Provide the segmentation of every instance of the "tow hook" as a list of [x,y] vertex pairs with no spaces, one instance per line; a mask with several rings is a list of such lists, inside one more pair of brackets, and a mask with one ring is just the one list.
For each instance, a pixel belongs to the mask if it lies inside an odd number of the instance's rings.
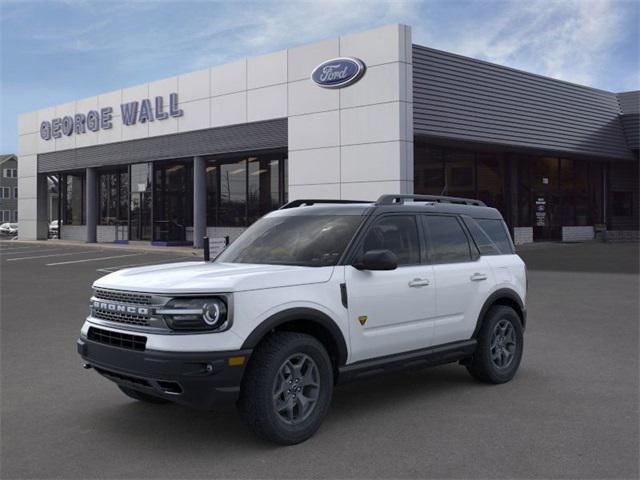
[[84,369],[90,369],[93,367],[90,364],[86,363],[84,363],[83,366]]

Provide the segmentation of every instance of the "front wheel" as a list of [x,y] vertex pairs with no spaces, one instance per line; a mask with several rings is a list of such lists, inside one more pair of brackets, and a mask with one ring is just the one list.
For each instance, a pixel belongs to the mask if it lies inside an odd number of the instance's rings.
[[498,384],[510,381],[516,373],[519,367],[523,352],[523,333],[520,318],[512,308],[505,306],[499,305],[491,308],[487,313],[477,337],[477,349],[467,367],[470,374],[476,379],[486,383]]
[[333,390],[333,373],[331,360],[322,344],[310,335],[293,332],[276,332],[265,339],[256,349],[243,379],[238,407],[241,414],[252,430],[260,437],[279,444],[288,445],[299,443],[311,437],[319,428],[328,410]]

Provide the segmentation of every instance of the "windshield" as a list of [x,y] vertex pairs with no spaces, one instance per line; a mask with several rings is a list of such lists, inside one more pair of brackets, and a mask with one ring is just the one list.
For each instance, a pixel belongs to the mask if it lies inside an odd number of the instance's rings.
[[217,258],[216,262],[290,265],[318,267],[335,265],[353,236],[363,217],[355,215],[319,215],[299,216],[288,216],[265,217],[256,222]]

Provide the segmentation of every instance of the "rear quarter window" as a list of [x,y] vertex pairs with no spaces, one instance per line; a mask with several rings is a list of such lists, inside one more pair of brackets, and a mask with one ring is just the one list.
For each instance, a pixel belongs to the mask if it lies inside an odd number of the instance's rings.
[[514,254],[514,249],[513,244],[509,236],[507,228],[502,220],[492,219],[476,219],[477,224],[478,224],[491,240],[499,251],[500,254]]

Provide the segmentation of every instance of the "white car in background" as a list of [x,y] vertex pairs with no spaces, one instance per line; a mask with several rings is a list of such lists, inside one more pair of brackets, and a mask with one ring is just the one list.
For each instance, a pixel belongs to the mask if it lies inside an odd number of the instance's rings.
[[59,222],[58,220],[54,220],[52,221],[51,221],[48,228],[49,238],[59,238]]
[[18,224],[16,223],[5,223],[1,225],[0,226],[0,234],[3,234],[13,236],[17,235],[18,231]]

